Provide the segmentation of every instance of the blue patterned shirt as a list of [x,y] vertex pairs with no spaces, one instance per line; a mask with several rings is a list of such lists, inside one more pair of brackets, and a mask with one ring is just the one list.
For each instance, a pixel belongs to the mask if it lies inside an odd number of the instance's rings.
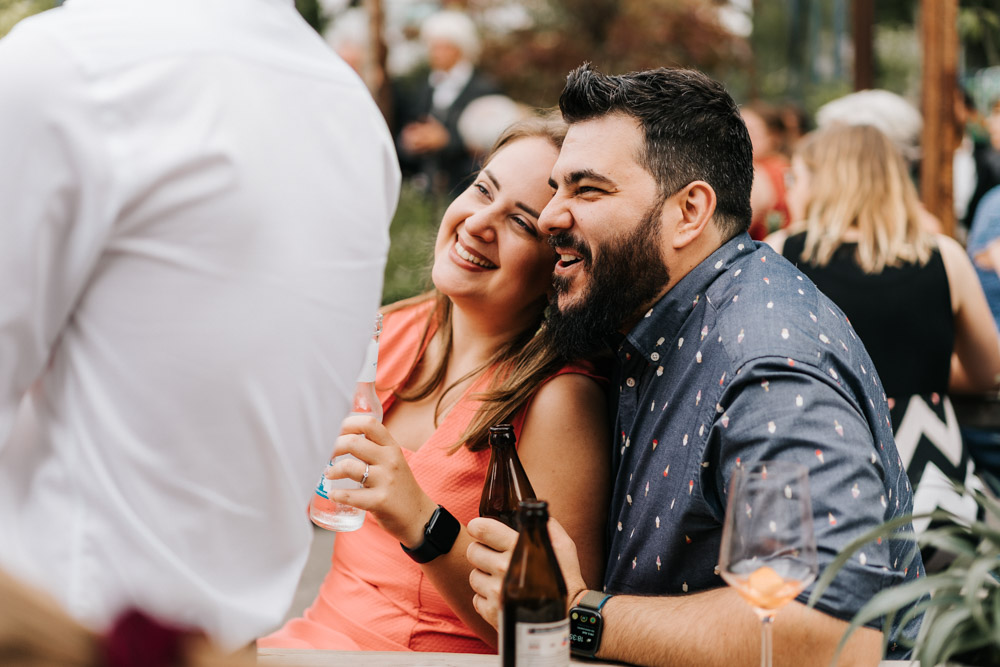
[[[853,539],[891,518],[912,512],[911,490],[893,441],[888,405],[870,358],[843,313],[786,259],[744,234],[730,240],[678,282],[619,343],[620,387],[614,455],[614,488],[608,529],[609,561],[604,584],[607,592],[643,595],[682,595],[726,585],[716,572],[729,478],[735,466],[779,458],[808,466],[820,571]],[[910,561],[912,547],[894,539],[867,546],[847,563],[816,607],[847,621],[880,589],[924,574],[919,559]],[[890,642],[889,658],[903,657],[907,652]],[[807,602],[811,586],[798,599]]]

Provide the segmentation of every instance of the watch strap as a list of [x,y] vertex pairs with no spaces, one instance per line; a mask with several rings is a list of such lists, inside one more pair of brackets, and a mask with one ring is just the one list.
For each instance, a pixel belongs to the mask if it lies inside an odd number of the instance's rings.
[[411,549],[400,543],[402,550],[414,561],[421,564],[429,562],[450,551],[461,531],[461,524],[443,506],[439,504],[424,528],[424,539],[421,544]]
[[611,594],[606,594],[602,592],[590,590],[586,592],[577,605],[578,606],[597,611],[600,611],[606,603],[612,596]]

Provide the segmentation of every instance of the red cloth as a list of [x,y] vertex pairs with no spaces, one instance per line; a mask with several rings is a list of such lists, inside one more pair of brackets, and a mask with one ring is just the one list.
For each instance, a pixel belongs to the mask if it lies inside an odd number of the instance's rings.
[[118,619],[102,640],[105,667],[173,667],[186,663],[185,654],[187,641],[192,637],[201,636],[201,633],[162,623],[138,610],[125,611]]
[[[311,648],[315,649],[489,653],[495,652],[457,617],[418,565],[403,553],[398,542],[369,518],[359,531],[337,534],[331,567],[315,601],[302,617],[289,621],[283,628],[257,642],[260,647]],[[478,515],[478,506],[490,454],[488,450],[473,452],[464,447],[449,455],[475,413],[480,402],[469,398],[483,387],[482,380],[473,385],[444,417],[435,433],[416,451],[402,450],[418,482],[431,498],[445,506],[463,525]],[[394,402],[391,389],[406,381],[432,301],[385,315],[376,382],[386,415]],[[573,364],[556,373],[578,373],[597,378],[592,368]],[[522,410],[512,422],[519,437],[526,410]]]
[[790,222],[790,215],[787,203],[786,175],[790,167],[788,161],[782,154],[772,154],[754,160],[755,173],[763,173],[770,184],[774,193],[774,201],[769,209],[761,211],[754,211],[749,233],[754,240],[762,240],[771,232],[788,226]]

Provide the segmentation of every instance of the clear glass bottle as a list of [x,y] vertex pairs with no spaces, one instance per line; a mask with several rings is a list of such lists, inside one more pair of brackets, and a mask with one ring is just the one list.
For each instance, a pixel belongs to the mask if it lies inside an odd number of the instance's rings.
[[548,510],[546,501],[531,500],[520,503],[518,522],[520,526],[519,536],[502,586],[499,640],[499,649],[502,667],[566,667],[570,660],[569,623],[567,609],[567,588],[551,544],[547,528]]
[[[322,474],[310,504],[310,518],[317,525],[330,531],[347,532],[358,530],[364,523],[366,512],[357,508],[330,500],[329,492],[334,489],[344,489],[359,488],[359,483],[351,479],[329,480]],[[382,327],[382,314],[377,314],[375,322],[374,331],[368,346],[365,361],[355,388],[350,415],[363,415],[372,417],[381,422],[383,415],[382,406],[376,394],[375,387],[379,340]],[[356,458],[349,454],[345,454],[330,460],[329,465],[346,458]]]
[[490,428],[489,439],[491,454],[479,507],[480,516],[494,518],[517,530],[517,518],[519,502],[534,499],[535,493],[517,455],[516,442],[513,427],[509,424],[499,424]]

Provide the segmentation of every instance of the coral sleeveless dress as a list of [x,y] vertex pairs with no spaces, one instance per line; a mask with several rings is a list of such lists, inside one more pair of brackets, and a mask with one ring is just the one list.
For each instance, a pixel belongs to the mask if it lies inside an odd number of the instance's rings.
[[[494,653],[493,649],[477,637],[453,612],[420,567],[403,553],[398,542],[369,517],[359,531],[337,534],[330,569],[312,606],[278,631],[258,641],[260,648],[306,648],[341,650]],[[482,381],[473,385],[444,417],[435,433],[416,451],[402,450],[417,481],[429,496],[445,507],[464,525],[478,515],[478,506],[490,454],[489,450],[471,452],[464,447],[449,455],[468,425],[480,403],[470,396],[483,389]],[[386,414],[395,400],[391,390],[406,380],[432,305],[433,299],[390,313],[384,319],[376,384]],[[554,374],[579,373],[604,381],[585,365],[571,365]],[[519,437],[526,410],[522,409],[512,422]]]

